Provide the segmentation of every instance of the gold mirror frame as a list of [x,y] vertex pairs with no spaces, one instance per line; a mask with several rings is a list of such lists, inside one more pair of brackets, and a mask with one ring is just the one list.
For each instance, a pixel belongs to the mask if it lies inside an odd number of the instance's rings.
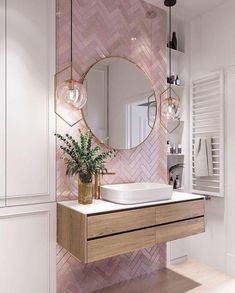
[[[101,146],[102,144],[105,148],[112,149],[113,149],[117,151],[126,151],[133,150],[145,143],[146,141],[150,136],[155,126],[157,119],[157,113],[158,115],[157,107],[158,109],[156,93],[155,92],[151,78],[148,75],[139,65],[125,57],[119,56],[109,56],[100,59],[91,65],[85,73],[84,72],[83,79],[83,84],[85,80],[87,75],[92,68],[100,62],[107,59],[114,58],[119,58],[127,61],[133,64],[139,69],[142,71],[146,78],[150,83],[152,91],[152,95],[150,95],[155,97],[155,101],[156,105],[155,117],[153,125],[151,130],[145,139],[139,144],[134,147],[126,149],[121,149],[113,148],[106,144],[97,137],[94,133],[89,126],[85,116],[84,111],[85,110],[81,109],[82,118],[86,126],[92,134],[94,138],[98,141]],[[89,96],[86,98],[89,99]],[[148,96],[147,99],[149,98]]]

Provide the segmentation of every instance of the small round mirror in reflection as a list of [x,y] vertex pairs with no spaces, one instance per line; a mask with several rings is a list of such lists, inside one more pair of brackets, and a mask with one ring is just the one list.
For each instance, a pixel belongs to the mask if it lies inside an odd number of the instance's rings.
[[154,127],[157,111],[157,106],[156,97],[151,82],[142,69],[132,62],[120,57],[108,57],[96,63],[88,72],[85,77],[84,81],[87,91],[87,95],[88,99],[86,105],[82,108],[83,116],[88,127],[97,138],[111,148],[118,149],[131,149],[141,144],[149,135]]

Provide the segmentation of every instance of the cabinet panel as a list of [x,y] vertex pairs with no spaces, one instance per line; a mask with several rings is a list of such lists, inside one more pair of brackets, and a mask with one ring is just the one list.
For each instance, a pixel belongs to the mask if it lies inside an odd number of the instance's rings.
[[0,207],[5,205],[5,0],[0,0]]
[[114,234],[120,232],[137,229],[145,227],[149,227],[155,225],[156,220],[155,217],[155,208],[154,207],[150,208],[146,208],[128,211],[118,212],[94,216],[88,216],[88,238],[91,238],[105,235]]
[[55,6],[54,0],[7,0],[7,65],[6,72],[7,106],[6,119],[7,123],[6,127],[7,135],[7,205],[30,203],[47,201],[53,199],[55,195],[50,188],[50,184],[53,180],[53,174],[49,171],[54,169],[53,164],[53,146],[54,138],[53,120],[54,115],[52,106],[53,102],[53,82],[55,50],[54,43],[54,28]]
[[156,243],[162,243],[182,238],[196,234],[200,233],[205,232],[205,222],[204,217],[199,217],[201,218],[190,219],[192,220],[187,220],[170,224],[168,224],[156,227]]
[[76,257],[80,260],[84,262],[86,261],[86,252],[87,234],[86,236],[87,228],[86,226],[87,220],[86,216],[71,209],[69,209],[63,206],[58,204],[57,207],[57,243],[66,249]]
[[154,246],[155,244],[155,228],[149,228],[138,231],[120,234],[120,235],[111,236],[89,241],[87,242],[88,252],[88,262],[91,262],[107,258],[113,256],[130,252],[137,249]]
[[202,200],[190,201],[180,203],[176,203],[167,205],[157,206],[156,209],[156,225],[161,224],[168,223],[181,220],[188,219],[200,216],[203,216],[205,213],[204,207],[205,203],[203,199]]
[[[94,214],[96,202],[90,213],[88,209],[84,208],[75,201],[63,202],[57,203],[57,240],[59,244],[66,249],[83,263],[89,263],[129,252],[146,247],[150,247],[158,243],[166,242],[192,235],[205,232],[204,205],[204,199],[195,204],[196,201],[190,201],[179,203],[176,202],[167,204],[119,211],[107,210],[103,213]],[[163,223],[159,224],[156,223],[156,211],[163,208],[166,215],[162,214]],[[169,218],[174,216],[173,210],[177,216],[175,221],[169,223]],[[188,211],[190,207],[190,214]]]
[[13,293],[55,293],[55,274],[56,270],[55,266],[56,246],[55,223],[55,203],[32,206],[32,205],[14,208],[13,207],[7,208],[1,210],[0,221],[1,240],[0,243],[0,292]]

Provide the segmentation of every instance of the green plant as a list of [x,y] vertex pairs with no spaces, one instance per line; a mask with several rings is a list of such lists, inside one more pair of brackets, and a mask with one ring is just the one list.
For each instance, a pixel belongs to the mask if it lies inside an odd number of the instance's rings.
[[62,143],[60,147],[63,151],[63,158],[65,162],[66,166],[66,175],[79,175],[80,180],[84,183],[88,183],[92,182],[92,176],[97,173],[104,174],[108,172],[105,166],[106,161],[105,160],[112,157],[116,151],[110,150],[106,152],[102,152],[100,146],[96,145],[95,147],[92,147],[93,136],[90,130],[84,134],[79,130],[80,134],[80,142],[75,140],[73,137],[68,134],[64,136],[59,134],[55,134]]

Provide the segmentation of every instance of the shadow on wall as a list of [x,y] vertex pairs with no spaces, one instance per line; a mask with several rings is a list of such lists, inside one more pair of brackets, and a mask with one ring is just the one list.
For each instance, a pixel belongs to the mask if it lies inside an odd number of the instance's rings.
[[57,292],[59,293],[72,292],[87,293],[110,286],[128,280],[148,274],[150,274],[155,271],[161,269],[165,266],[165,244],[157,245],[151,248],[139,250],[131,253],[121,255],[117,257],[113,257],[100,261],[84,265],[79,262],[63,248],[59,247],[57,249]]

